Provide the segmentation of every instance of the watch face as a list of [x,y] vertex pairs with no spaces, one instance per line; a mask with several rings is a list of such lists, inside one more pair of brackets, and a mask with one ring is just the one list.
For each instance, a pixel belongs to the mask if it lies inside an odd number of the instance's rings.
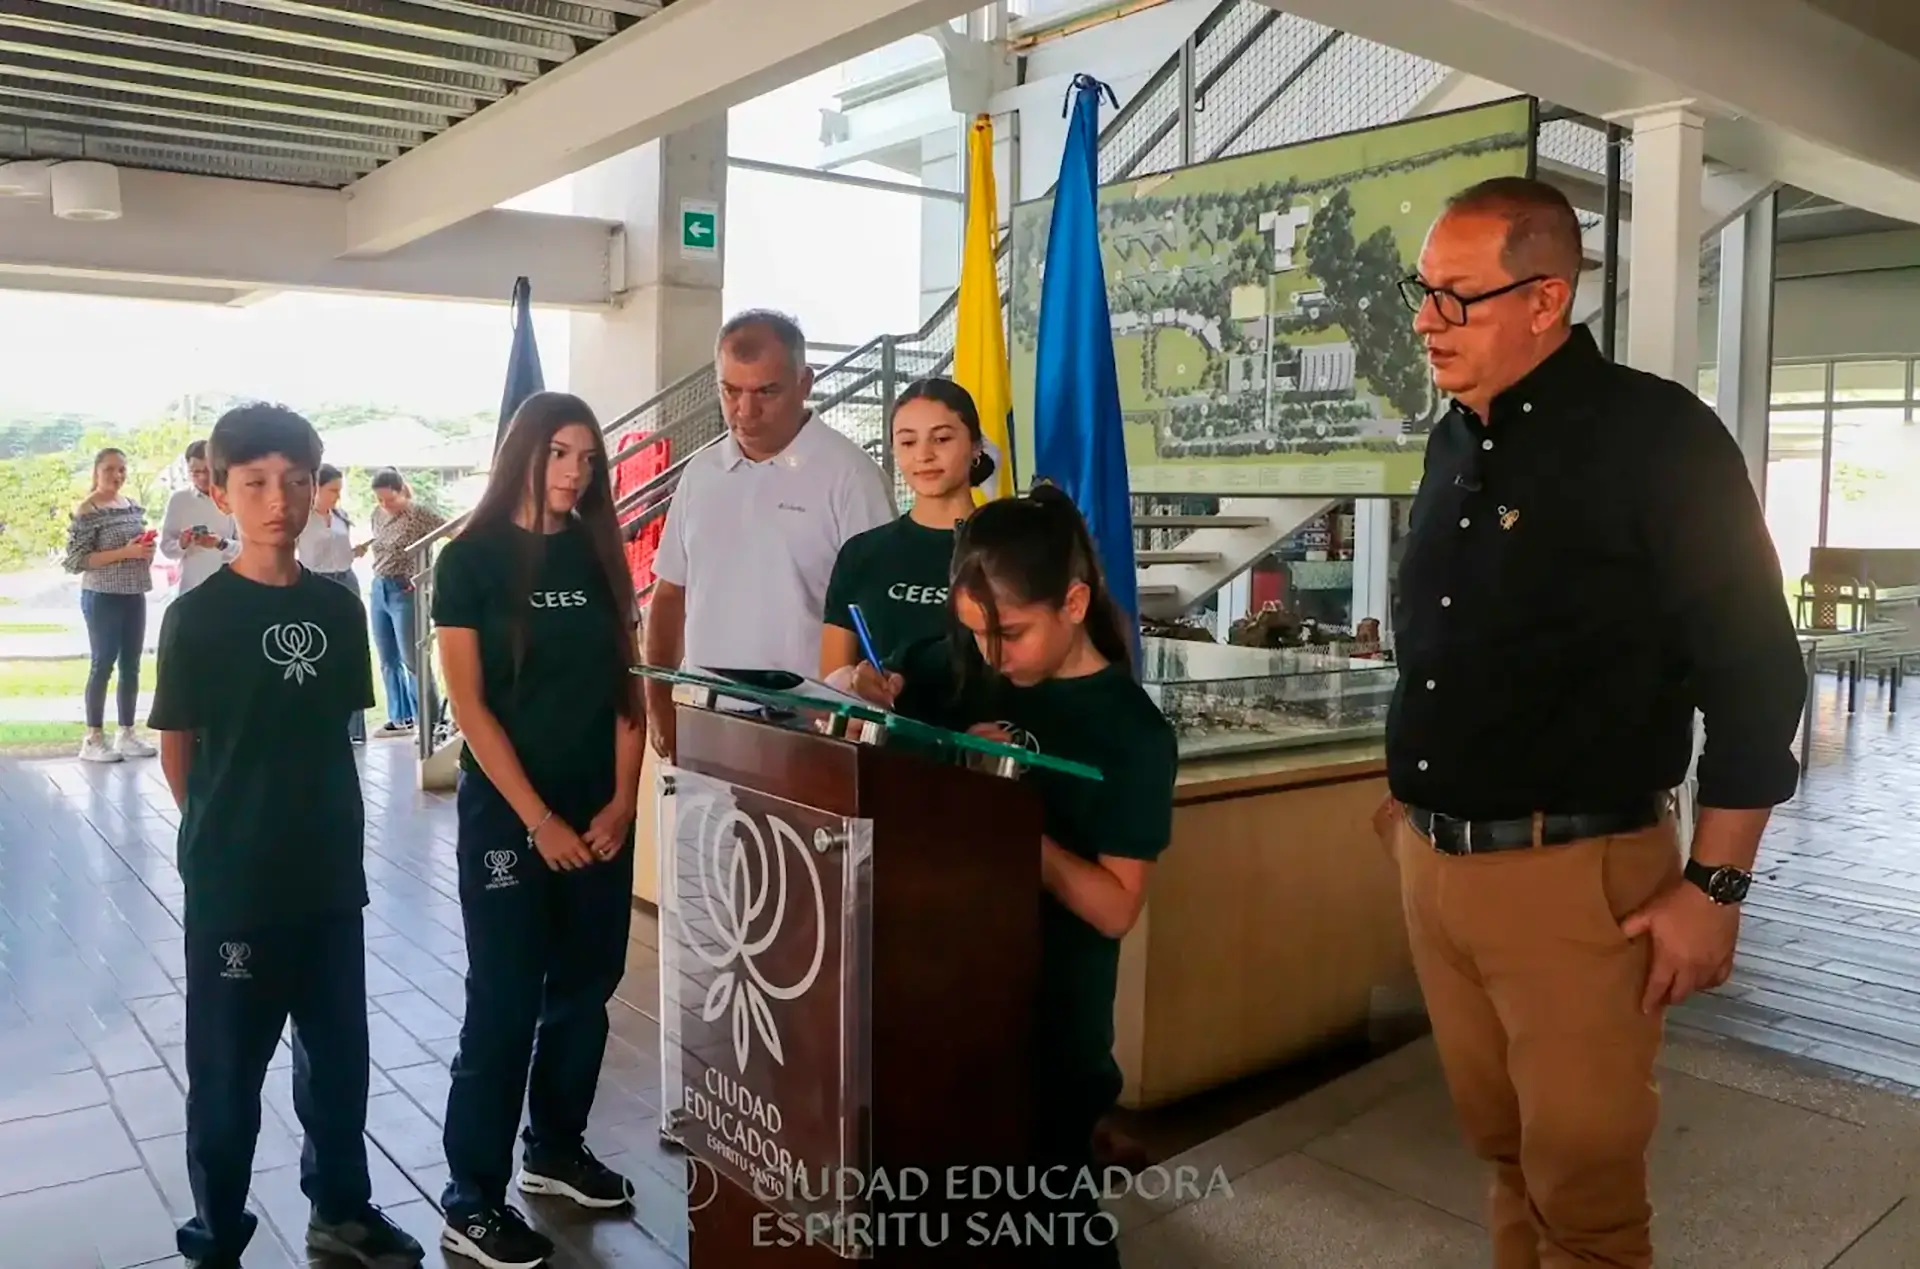
[[1706,889],[1708,896],[1717,903],[1724,904],[1739,903],[1745,899],[1751,884],[1750,876],[1730,866],[1724,866],[1714,870],[1708,881]]

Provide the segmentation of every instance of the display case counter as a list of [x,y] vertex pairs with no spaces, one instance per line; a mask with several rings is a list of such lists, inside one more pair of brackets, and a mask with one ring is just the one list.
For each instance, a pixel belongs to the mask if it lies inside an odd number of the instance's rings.
[[1264,649],[1148,637],[1143,642],[1143,685],[1176,728],[1182,760],[1292,749],[1321,749],[1330,744],[1380,738],[1398,673],[1390,661],[1354,657],[1341,650],[1314,648]]
[[1373,814],[1387,795],[1383,743],[1374,741],[1282,745],[1261,753],[1183,760],[1177,780],[1172,843],[1154,870],[1144,915],[1123,943],[1116,1008],[1116,1054],[1126,1081],[1120,1102],[1131,1109],[1166,1104],[1284,1064],[1366,1029],[1377,991],[1410,992],[1410,958],[1400,909],[1397,874],[1372,827]]

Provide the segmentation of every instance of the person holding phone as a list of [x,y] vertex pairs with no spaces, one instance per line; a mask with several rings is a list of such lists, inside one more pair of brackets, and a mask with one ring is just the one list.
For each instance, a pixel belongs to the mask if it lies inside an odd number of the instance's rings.
[[188,593],[236,557],[240,548],[233,518],[218,507],[211,493],[211,475],[207,440],[195,440],[185,449],[184,458],[191,486],[175,493],[168,501],[157,540],[159,554],[180,564],[175,597]]
[[988,454],[976,405],[967,390],[946,378],[927,378],[908,385],[897,401],[890,421],[895,466],[916,495],[911,509],[904,515],[850,538],[838,553],[827,587],[820,657],[821,679],[863,659],[855,608],[867,624],[877,655],[888,661],[909,645],[944,634],[948,627],[948,574],[953,555],[955,527],[974,512],[973,491],[992,478],[996,461]]
[[[92,488],[71,516],[63,567],[81,576],[81,606],[89,637],[90,665],[84,695],[86,732],[78,755],[83,761],[105,763],[155,755],[156,749],[134,733],[139,693],[139,674],[157,533],[145,527],[145,510],[123,493],[129,467],[123,450],[109,447],[98,451],[92,464]],[[118,736],[110,742],[104,734],[105,697],[117,667]]]
[[976,511],[957,532],[948,602],[964,636],[928,640],[907,649],[897,674],[861,662],[850,675],[856,693],[907,716],[1031,748],[1100,769],[1099,783],[1039,773],[1033,778],[1044,809],[1039,842],[1041,957],[1033,1093],[1035,1128],[1030,1160],[1036,1167],[1065,1169],[1065,1180],[1049,1184],[1042,1199],[1093,1236],[1053,1248],[1055,1264],[1113,1269],[1120,1264],[1112,1221],[1099,1219],[1094,1192],[1104,1181],[1094,1159],[1095,1127],[1114,1105],[1123,1081],[1113,1054],[1119,944],[1142,912],[1151,866],[1170,841],[1177,755],[1174,729],[1134,677],[1129,623],[1107,590],[1090,533],[1074,504],[1058,488],[1044,484],[1025,496],[995,500]]
[[433,617],[454,716],[465,739],[457,798],[459,886],[468,958],[466,1009],[445,1114],[444,1248],[492,1269],[529,1269],[553,1254],[553,1244],[507,1203],[515,1134],[528,1108],[517,1187],[524,1193],[562,1197],[589,1209],[619,1208],[633,1199],[632,1183],[597,1159],[583,1141],[609,1034],[606,1007],[625,970],[634,867],[632,842],[646,725],[635,665],[634,594],[615,512],[608,458],[599,424],[584,401],[561,393],[538,393],[521,405],[509,425],[478,506],[436,561]]
[[379,735],[398,736],[412,732],[416,724],[419,632],[416,627],[416,591],[413,581],[413,560],[409,547],[446,523],[444,518],[418,502],[399,470],[387,467],[374,475],[371,486],[379,508],[373,513],[372,538],[353,549],[356,558],[371,551],[374,573],[370,607],[375,647],[381,664],[388,718]]

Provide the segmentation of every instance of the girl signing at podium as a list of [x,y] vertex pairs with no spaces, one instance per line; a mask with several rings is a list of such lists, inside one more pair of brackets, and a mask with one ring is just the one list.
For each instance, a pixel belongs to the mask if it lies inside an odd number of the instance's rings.
[[907,386],[894,408],[890,423],[894,465],[916,496],[908,514],[849,539],[838,554],[827,589],[821,647],[822,679],[862,659],[855,608],[866,622],[878,655],[889,663],[910,645],[946,634],[949,568],[954,553],[955,527],[974,511],[973,490],[993,477],[996,462],[987,450],[974,400],[966,390],[946,378],[927,378]]
[[[912,717],[989,736],[1096,767],[1104,777],[1098,782],[1034,771],[1029,776],[1043,799],[1041,883],[1042,962],[1036,1032],[1034,1165],[1085,1170],[1099,1183],[1091,1152],[1095,1125],[1114,1104],[1123,1082],[1112,1053],[1119,942],[1141,914],[1149,867],[1170,841],[1176,750],[1173,728],[1134,678],[1127,622],[1107,591],[1094,545],[1078,510],[1061,490],[1044,484],[1027,496],[990,501],[960,527],[952,563],[950,610],[962,630],[908,649],[896,674],[862,663],[850,675],[856,691]],[[1118,1266],[1118,1250],[1111,1244],[1056,1249],[1059,1264]],[[1093,1216],[1091,1199],[1068,1197],[1059,1202]]]

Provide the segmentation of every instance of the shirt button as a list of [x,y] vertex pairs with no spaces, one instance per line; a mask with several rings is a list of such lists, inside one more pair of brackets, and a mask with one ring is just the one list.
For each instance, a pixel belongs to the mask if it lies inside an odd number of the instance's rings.
[[1459,522],[1459,527],[1464,529],[1469,527],[1470,523],[1470,519],[1466,517],[1462,517]]
[[1429,763],[1424,759],[1417,762],[1417,769],[1422,772],[1428,771]]
[[1441,607],[1450,607],[1452,602],[1451,597],[1449,596],[1443,596],[1440,601]]
[[1490,438],[1482,440],[1482,449],[1488,451],[1494,448],[1494,443]]
[[1425,683],[1426,690],[1433,691],[1436,687],[1436,681],[1432,679],[1428,679]]
[[1524,402],[1522,406],[1523,413],[1528,413],[1532,412],[1533,408],[1532,404],[1529,402]]

